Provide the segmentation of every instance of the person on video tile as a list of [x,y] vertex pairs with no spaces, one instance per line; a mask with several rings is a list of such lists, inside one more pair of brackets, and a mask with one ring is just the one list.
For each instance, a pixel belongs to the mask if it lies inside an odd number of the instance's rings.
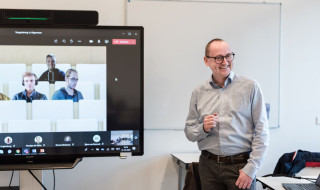
[[39,81],[49,81],[49,83],[54,83],[56,81],[64,81],[65,79],[65,73],[62,71],[56,68],[55,69],[56,63],[56,59],[54,55],[52,54],[48,54],[46,57],[46,63],[48,67],[48,70],[47,70],[40,76]]
[[68,69],[70,70],[67,70],[65,78],[66,83],[65,87],[60,88],[59,90],[55,91],[52,97],[52,100],[58,100],[71,99],[74,101],[72,102],[77,102],[82,99],[83,99],[82,93],[79,91],[78,91],[75,89],[78,81],[78,75],[77,71],[73,69]]
[[25,90],[21,92],[16,94],[12,99],[13,100],[26,100],[27,102],[31,102],[34,100],[47,100],[47,97],[43,94],[40,93],[35,90],[35,87],[38,83],[38,78],[34,73],[30,72],[25,72],[22,76],[22,85],[25,86]]
[[0,94],[0,101],[5,100],[10,100],[10,98],[5,95],[1,93]]

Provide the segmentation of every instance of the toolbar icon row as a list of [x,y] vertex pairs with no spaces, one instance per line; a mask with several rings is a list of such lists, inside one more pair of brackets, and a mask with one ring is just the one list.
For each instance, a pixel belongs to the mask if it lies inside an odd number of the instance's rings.
[[90,44],[107,44],[109,43],[109,39],[76,39],[68,38],[70,39],[63,38],[61,39],[55,38],[53,41],[54,44],[75,44],[77,45],[86,44],[86,42]]

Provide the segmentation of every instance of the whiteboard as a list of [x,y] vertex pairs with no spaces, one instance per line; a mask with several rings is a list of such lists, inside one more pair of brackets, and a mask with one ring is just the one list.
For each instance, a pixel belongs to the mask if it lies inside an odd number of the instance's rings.
[[254,3],[195,1],[144,1],[132,0],[127,3],[127,16],[126,21],[128,25],[140,25],[144,27],[145,33],[144,97],[145,129],[183,129],[188,112],[191,95],[193,89],[211,76],[211,69],[205,66],[203,59],[206,44],[213,38],[221,38],[227,41],[235,55],[233,72],[255,80],[259,83],[264,95],[265,102],[270,103],[270,114],[269,123],[270,127],[279,127],[280,70],[281,4],[277,3]]

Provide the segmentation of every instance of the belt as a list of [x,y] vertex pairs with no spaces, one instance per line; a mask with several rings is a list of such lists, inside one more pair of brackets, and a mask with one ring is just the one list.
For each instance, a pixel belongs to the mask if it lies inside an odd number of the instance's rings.
[[205,150],[201,151],[203,156],[204,156],[211,159],[216,161],[217,163],[222,164],[232,164],[247,163],[247,159],[249,158],[249,153],[251,152],[246,152],[242,153],[232,156],[221,156],[213,154]]

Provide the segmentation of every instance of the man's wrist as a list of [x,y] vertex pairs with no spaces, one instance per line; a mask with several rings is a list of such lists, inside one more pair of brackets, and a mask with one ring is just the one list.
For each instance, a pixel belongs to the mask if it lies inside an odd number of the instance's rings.
[[206,133],[210,133],[206,131],[204,127],[204,123],[203,125],[203,131]]

